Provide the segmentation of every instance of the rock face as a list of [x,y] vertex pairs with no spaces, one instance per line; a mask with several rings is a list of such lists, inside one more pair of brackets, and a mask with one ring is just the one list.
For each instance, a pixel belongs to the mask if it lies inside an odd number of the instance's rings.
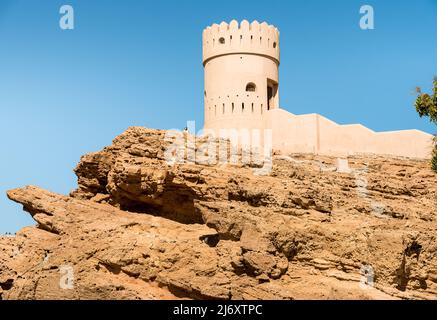
[[165,160],[165,153],[170,143],[165,137],[165,131],[131,127],[101,151],[83,156],[75,171],[78,177],[78,188],[67,197],[34,187],[8,191],[8,198],[17,202],[36,220],[38,226],[25,228],[14,237],[0,237],[0,299],[280,299],[437,299],[437,176],[432,173],[427,162],[421,161],[372,157],[354,157],[348,159],[348,167],[334,158],[308,155],[274,156],[272,172],[264,176],[254,174],[254,164],[236,165],[185,163],[170,166]]

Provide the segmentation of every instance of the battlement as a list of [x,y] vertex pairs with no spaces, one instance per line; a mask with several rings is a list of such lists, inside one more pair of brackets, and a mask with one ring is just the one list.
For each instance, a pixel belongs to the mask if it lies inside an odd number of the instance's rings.
[[271,58],[279,65],[280,61],[279,36],[279,32],[277,28],[264,22],[260,24],[257,20],[250,23],[246,20],[243,20],[240,25],[236,20],[232,20],[229,24],[225,22],[207,27],[203,32],[203,64],[205,65],[208,60],[218,56],[232,54],[255,54],[265,56]]

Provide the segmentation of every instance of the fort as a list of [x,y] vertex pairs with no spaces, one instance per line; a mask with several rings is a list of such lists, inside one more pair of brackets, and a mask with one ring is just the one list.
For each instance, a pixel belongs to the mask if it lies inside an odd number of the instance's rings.
[[292,153],[308,153],[342,157],[360,154],[368,154],[425,159],[431,157],[433,135],[417,130],[406,130],[383,132],[376,132],[360,124],[340,125],[318,114],[296,115],[280,108],[279,87],[280,44],[278,29],[270,24],[254,21],[250,24],[246,19],[239,23],[234,20],[229,23],[224,22],[207,27],[203,32],[204,100],[204,130],[219,135],[219,130],[235,130],[239,131],[256,130],[271,130],[273,151],[285,154]]

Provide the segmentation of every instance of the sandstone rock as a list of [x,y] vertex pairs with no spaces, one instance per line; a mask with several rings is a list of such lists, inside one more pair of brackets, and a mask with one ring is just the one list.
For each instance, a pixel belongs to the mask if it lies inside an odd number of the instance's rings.
[[[201,156],[203,164],[184,163],[169,165],[164,159],[165,149],[172,142],[165,138],[165,131],[135,127],[127,130],[101,151],[83,156],[75,171],[78,177],[78,188],[67,197],[34,187],[10,190],[7,197],[23,205],[37,223],[36,227],[23,228],[15,237],[0,237],[0,299],[165,299],[176,298],[209,299],[437,299],[437,242],[435,238],[437,203],[437,176],[431,172],[426,162],[413,160],[375,157],[349,157],[348,171],[326,170],[336,166],[337,159],[310,155],[276,156],[270,176],[258,176],[252,169],[257,165],[218,165],[205,163],[205,153]],[[360,287],[363,266],[374,272],[374,287],[367,291]],[[195,144],[192,151],[196,152],[201,148]]]

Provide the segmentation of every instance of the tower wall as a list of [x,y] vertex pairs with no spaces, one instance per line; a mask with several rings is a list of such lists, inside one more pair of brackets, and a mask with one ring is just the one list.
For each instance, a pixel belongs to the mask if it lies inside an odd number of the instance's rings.
[[203,33],[203,60],[205,76],[204,104],[205,108],[205,129],[227,129],[231,128],[240,129],[262,129],[264,125],[264,119],[266,112],[270,109],[278,108],[279,104],[278,74],[279,58],[279,33],[277,29],[264,23],[260,24],[255,21],[251,23],[244,21],[239,26],[237,21],[233,21],[229,24],[223,23],[206,28]]

